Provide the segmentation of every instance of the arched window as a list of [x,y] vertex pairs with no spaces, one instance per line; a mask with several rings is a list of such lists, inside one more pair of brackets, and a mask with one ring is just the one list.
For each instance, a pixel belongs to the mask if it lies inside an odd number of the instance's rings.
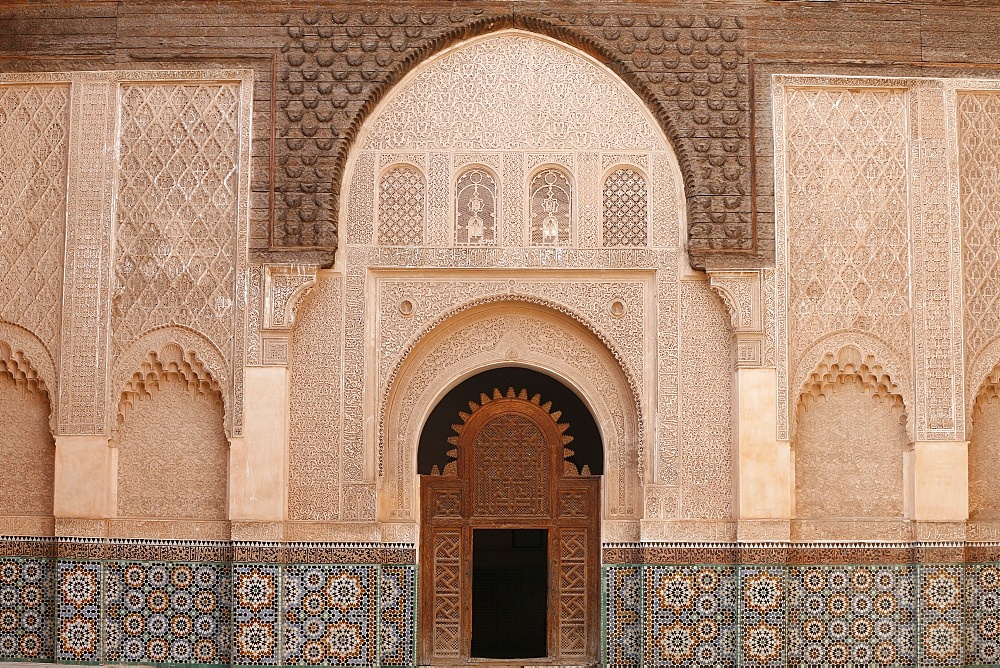
[[630,167],[621,167],[609,174],[604,182],[603,193],[603,246],[643,246],[647,245],[648,215],[648,191],[646,179],[638,170]]
[[496,223],[497,210],[496,197],[496,180],[491,172],[481,166],[473,166],[461,172],[456,182],[455,199],[455,245],[493,245],[497,244]]
[[379,184],[378,224],[378,241],[379,245],[408,246],[423,245],[426,183],[421,172],[414,166],[402,164],[392,167],[382,174]]
[[561,169],[550,167],[542,170],[535,174],[530,183],[530,244],[537,246],[565,246],[570,244],[572,239],[571,229],[572,221],[572,187],[568,175]]

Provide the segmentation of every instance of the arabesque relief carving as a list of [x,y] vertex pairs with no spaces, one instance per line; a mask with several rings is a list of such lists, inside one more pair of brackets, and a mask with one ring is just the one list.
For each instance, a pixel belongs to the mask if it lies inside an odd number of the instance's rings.
[[291,341],[290,376],[290,415],[288,512],[290,520],[335,521],[341,518],[340,502],[342,423],[341,388],[334,380],[343,377],[342,347],[343,343],[343,279],[338,276],[323,276],[318,280],[311,298],[302,308],[296,321]]
[[[695,255],[756,247],[750,197],[748,124],[750,92],[745,30],[741,17],[727,15],[693,16],[663,12],[588,12],[498,13],[479,8],[452,8],[449,12],[419,11],[307,12],[282,19],[287,35],[280,57],[279,81],[285,90],[276,121],[278,141],[273,234],[277,247],[336,247],[339,221],[345,223],[338,194],[349,151],[367,117],[386,93],[416,63],[447,46],[476,35],[504,28],[520,28],[551,36],[599,56],[600,61],[617,63],[615,69],[655,113],[680,156],[688,198],[690,246]],[[459,133],[470,137],[484,134],[505,105],[484,104],[484,113],[470,113]],[[585,105],[557,105],[550,113],[573,113],[606,96],[604,89],[591,98],[591,87],[574,85],[566,91],[588,91]],[[609,114],[591,128],[609,127],[624,115]],[[509,93],[527,95],[529,91],[521,86]],[[496,94],[492,86],[480,100]],[[532,126],[531,132],[552,130]]]
[[629,446],[638,436],[638,421],[623,369],[600,341],[591,332],[567,316],[540,305],[515,300],[484,304],[457,315],[435,328],[409,357],[393,382],[386,409],[387,422],[383,428],[384,458],[379,489],[380,519],[395,521],[415,520],[416,449],[422,422],[442,392],[472,371],[502,363],[538,368],[573,385],[592,409],[604,439],[606,500],[605,517],[640,517],[636,453]]

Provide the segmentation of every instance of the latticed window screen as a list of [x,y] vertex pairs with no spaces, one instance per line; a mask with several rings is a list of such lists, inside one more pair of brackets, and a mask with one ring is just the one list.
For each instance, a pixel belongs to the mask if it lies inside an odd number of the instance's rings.
[[645,177],[635,169],[623,167],[610,174],[604,182],[603,195],[603,242],[605,246],[643,246],[647,245],[648,213],[648,189]]
[[530,185],[530,236],[532,245],[552,246],[567,245],[571,242],[572,200],[572,190],[568,176],[560,169],[550,168],[541,171],[534,176]]
[[494,177],[488,170],[478,167],[472,167],[462,172],[456,183],[456,196],[455,243],[459,245],[496,245],[496,182]]
[[387,170],[383,175],[379,184],[378,227],[378,243],[384,245],[412,246],[422,244],[424,235],[425,185],[424,177],[417,168],[409,165],[399,165]]

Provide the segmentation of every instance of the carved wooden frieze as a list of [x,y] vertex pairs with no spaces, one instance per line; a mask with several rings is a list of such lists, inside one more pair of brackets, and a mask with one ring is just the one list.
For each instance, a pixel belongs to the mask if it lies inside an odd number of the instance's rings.
[[741,17],[725,13],[703,16],[661,11],[624,12],[562,11],[512,12],[454,6],[449,8],[391,9],[367,8],[362,12],[314,11],[285,15],[281,20],[286,37],[278,61],[273,241],[277,248],[334,248],[338,243],[341,182],[349,151],[363,123],[389,89],[424,59],[457,41],[505,28],[518,28],[548,35],[592,54],[610,65],[652,110],[678,153],[686,187],[689,246],[696,259],[711,253],[753,250],[756,244],[751,208],[749,130],[750,92],[745,28]]

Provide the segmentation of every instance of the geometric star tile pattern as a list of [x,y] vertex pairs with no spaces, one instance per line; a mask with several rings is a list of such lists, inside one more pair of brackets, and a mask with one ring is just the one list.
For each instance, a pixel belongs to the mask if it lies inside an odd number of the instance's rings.
[[644,570],[644,652],[646,665],[669,666],[708,665],[736,666],[737,581],[736,568],[731,566],[685,566],[647,566]]
[[642,566],[636,565],[604,566],[604,606],[603,617],[602,654],[607,665],[612,666],[639,666],[642,662]]
[[920,666],[965,666],[962,637],[963,619],[963,567],[959,565],[941,565],[937,566],[921,566],[918,595],[920,622]]
[[416,625],[415,621],[416,581],[416,567],[408,565],[382,566],[379,599],[380,626],[379,630],[380,642],[380,666],[410,666],[416,664]]
[[0,558],[0,657],[30,661],[52,661],[54,644],[53,626],[54,620],[54,562],[48,559],[34,558]]
[[784,568],[775,567],[742,567],[740,571],[740,616],[739,629],[741,665],[767,668],[785,665],[785,618],[786,588]]
[[915,657],[916,623],[913,597],[915,568],[911,566],[866,566],[839,565],[794,567],[789,569],[788,630],[790,663],[813,665],[913,665]]
[[106,562],[106,660],[115,662],[229,664],[229,639],[230,581],[229,564],[120,561]]
[[284,626],[284,663],[294,665],[314,664],[337,665],[374,665],[376,658],[376,567],[365,565],[294,565],[286,567],[283,584]]
[[968,634],[966,649],[966,661],[973,665],[993,665],[1000,664],[1000,564],[970,564],[966,573],[966,600],[965,605],[968,612],[966,623]]
[[279,614],[280,568],[275,565],[251,564],[234,564],[233,569],[233,630],[232,663],[244,665],[277,665],[279,653],[279,633],[278,620]]
[[101,563],[92,561],[59,561],[57,586],[58,608],[56,631],[58,637],[56,659],[73,661],[96,662],[100,660],[100,639]]

